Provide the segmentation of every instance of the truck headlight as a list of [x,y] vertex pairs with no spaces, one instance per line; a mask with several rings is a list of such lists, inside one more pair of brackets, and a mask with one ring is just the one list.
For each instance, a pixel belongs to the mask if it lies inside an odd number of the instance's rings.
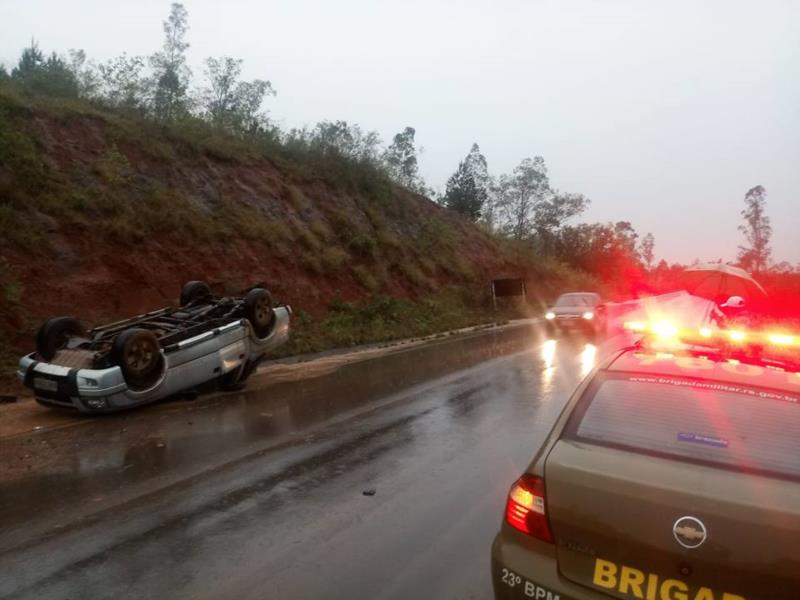
[[554,319],[556,315],[552,311],[548,311],[545,315],[545,318],[548,320],[552,320]]

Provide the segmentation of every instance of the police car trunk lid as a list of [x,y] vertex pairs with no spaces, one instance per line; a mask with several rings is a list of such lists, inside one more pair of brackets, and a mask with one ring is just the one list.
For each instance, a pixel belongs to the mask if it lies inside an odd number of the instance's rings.
[[[598,393],[609,381],[598,382],[575,409],[562,438],[555,445],[544,463],[547,511],[556,541],[559,570],[564,577],[616,597],[655,600],[732,600],[762,598],[785,600],[800,598],[800,414],[800,405],[792,404],[789,396],[780,399],[729,395],[675,384],[648,384],[662,387],[631,386],[629,375],[616,375],[617,385]],[[767,415],[752,412],[760,406]]]

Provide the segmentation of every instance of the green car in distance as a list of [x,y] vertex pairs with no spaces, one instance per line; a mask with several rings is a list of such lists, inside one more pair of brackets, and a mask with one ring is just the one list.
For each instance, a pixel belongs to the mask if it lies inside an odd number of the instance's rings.
[[[800,364],[764,359],[761,353],[731,352],[724,344],[712,350],[712,344],[681,346],[674,352],[665,352],[643,343],[620,351],[604,361],[575,391],[536,457],[510,491],[501,528],[493,543],[491,564],[494,592],[497,599],[532,598],[539,600],[600,600],[610,598],[653,600],[800,600]],[[800,345],[799,336],[771,335],[772,340]],[[737,332],[731,339],[741,340],[744,334]]]

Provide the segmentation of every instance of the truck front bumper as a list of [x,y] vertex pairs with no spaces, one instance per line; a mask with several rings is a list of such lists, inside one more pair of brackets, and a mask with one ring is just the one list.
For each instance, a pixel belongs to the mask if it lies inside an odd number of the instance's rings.
[[36,361],[33,353],[20,358],[17,374],[22,383],[33,390],[37,402],[49,406],[77,410],[81,412],[108,412],[125,408],[128,403],[125,393],[128,389],[118,366],[98,370],[69,368],[44,362]]

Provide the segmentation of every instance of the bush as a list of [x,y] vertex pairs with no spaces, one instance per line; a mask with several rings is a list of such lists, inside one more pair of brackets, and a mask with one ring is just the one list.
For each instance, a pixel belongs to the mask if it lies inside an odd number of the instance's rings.
[[[487,298],[479,294],[457,289],[449,288],[417,301],[386,296],[377,296],[366,302],[360,303],[343,302],[339,299],[332,302],[326,315],[316,319],[301,311],[296,314],[292,338],[279,354],[284,355],[320,351],[332,348],[431,335],[441,332],[495,321],[496,317],[487,307]],[[507,315],[500,315],[504,320]]]
[[382,281],[377,277],[373,273],[370,269],[363,265],[358,265],[353,268],[353,275],[356,281],[364,288],[371,293],[377,293],[382,286]]
[[0,257],[0,315],[8,316],[16,309],[19,304],[21,291],[21,287],[8,261],[4,258]]
[[395,268],[402,276],[416,287],[428,289],[433,287],[432,281],[428,279],[416,265],[408,261],[402,261],[395,264]]
[[340,271],[350,257],[347,253],[339,248],[330,246],[321,251],[319,258],[321,264],[324,272],[328,274],[336,273]]
[[32,136],[26,131],[18,120],[11,118],[10,111],[0,107],[0,167],[6,167],[14,178],[15,184],[34,193],[42,188],[45,175],[44,164]]
[[114,144],[105,155],[95,163],[94,169],[105,183],[112,186],[119,186],[126,182],[130,176],[131,170],[127,157],[119,152]]
[[358,256],[374,260],[378,254],[378,246],[376,242],[372,237],[362,234],[358,234],[350,239],[347,243],[347,247]]

